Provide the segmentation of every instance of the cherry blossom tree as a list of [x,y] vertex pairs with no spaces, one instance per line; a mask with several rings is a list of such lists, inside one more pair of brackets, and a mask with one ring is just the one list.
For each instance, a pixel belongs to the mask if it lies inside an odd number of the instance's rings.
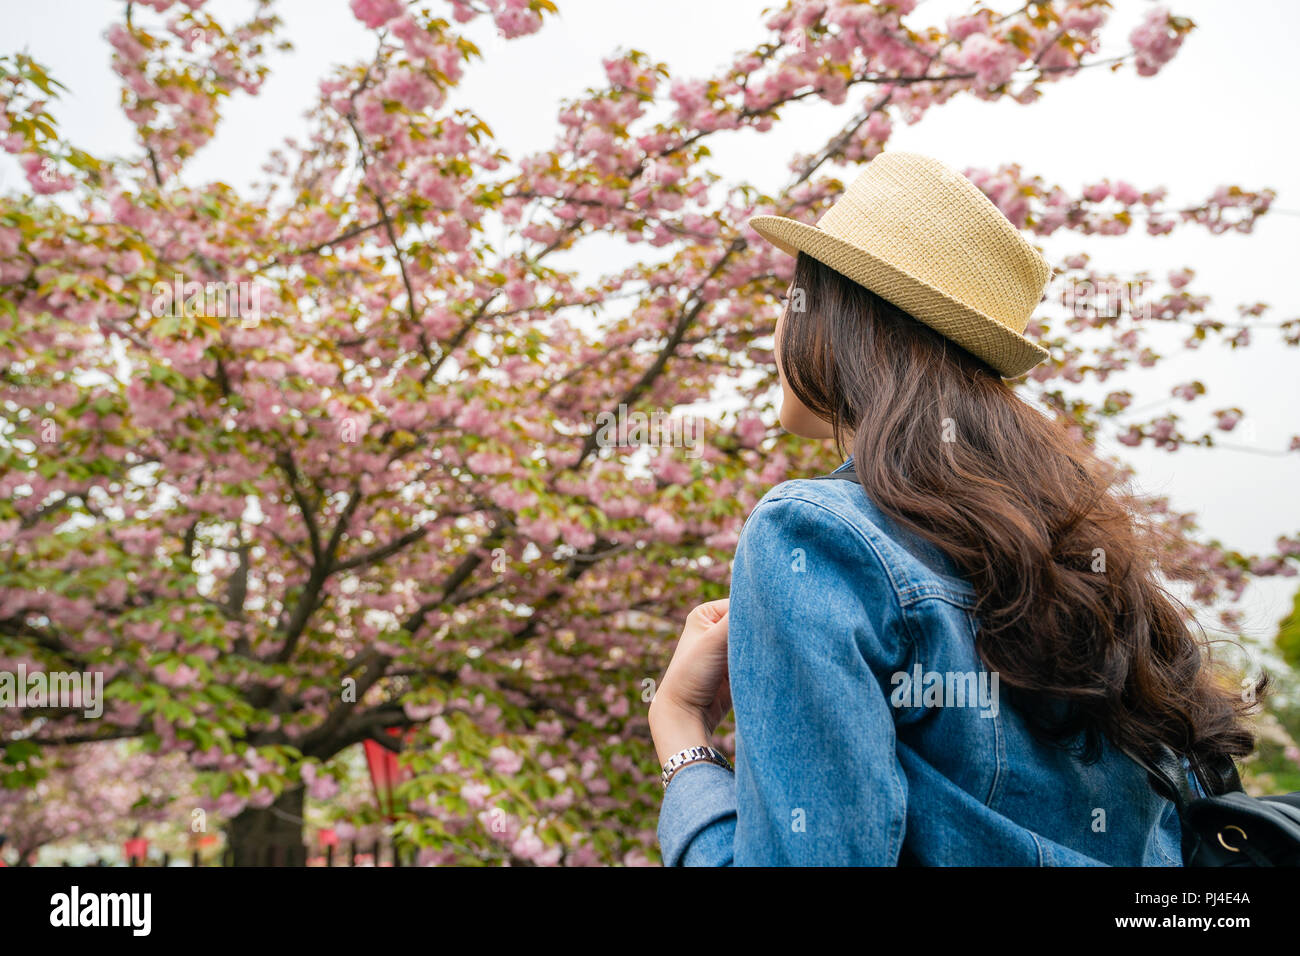
[[[132,835],[139,826],[162,820],[171,820],[191,831],[206,831],[206,814],[190,800],[182,807],[192,790],[193,776],[183,752],[173,752],[158,757],[145,752],[138,742],[111,740],[35,751],[35,746],[25,752],[20,742],[8,744],[9,774],[29,773],[22,786],[10,779],[0,790],[0,834],[5,837],[4,851],[14,853],[19,861],[27,861],[43,846],[71,840],[117,843]],[[12,768],[21,761],[21,770]]]
[[[284,37],[270,0],[241,22],[219,22],[199,0],[136,0],[106,37],[138,148],[127,157],[90,156],[57,127],[58,82],[24,53],[0,59],[0,145],[20,160],[30,191],[0,198],[0,666],[103,672],[108,707],[98,722],[52,708],[0,709],[0,732],[45,749],[134,737],[157,754],[182,753],[199,777],[199,803],[225,818],[238,863],[267,841],[300,842],[304,797],[335,799],[347,748],[407,729],[405,810],[395,829],[428,862],[651,863],[660,790],[644,714],[683,617],[692,604],[726,595],[729,559],[746,513],[771,484],[832,465],[825,450],[783,435],[776,422],[771,334],[793,263],[744,225],[758,211],[815,221],[855,169],[887,147],[894,129],[963,98],[1031,104],[1085,69],[1132,71],[1155,82],[1195,25],[1155,7],[1115,57],[1099,54],[1109,6],[1098,0],[973,5],[967,14],[935,24],[914,1],[793,0],[766,15],[764,40],[713,75],[679,79],[643,50],[615,50],[604,62],[605,82],[561,104],[551,147],[515,158],[496,145],[488,119],[453,101],[480,31],[534,35],[557,10],[549,0],[351,0],[372,41],[360,60],[321,79],[307,138],[269,151],[265,182],[242,191],[220,182],[189,184],[181,174],[242,96],[255,96]],[[1159,361],[1146,344],[1149,329],[1179,322],[1194,346],[1245,347],[1262,305],[1224,322],[1183,271],[1117,309],[1096,307],[1105,282],[1080,255],[1060,264],[1058,282],[1081,292],[1065,311],[1046,301],[1032,328],[1054,355],[1018,386],[1090,441],[1134,396],[1083,401],[1079,386]],[[966,172],[1030,236],[1249,230],[1273,200],[1269,190],[1208,184],[1202,202],[1173,205],[1160,187],[1103,177],[1080,191],[1049,183],[1008,160],[1002,168]],[[1205,538],[1165,500],[1135,503],[1169,538],[1169,567],[1205,607],[1238,596],[1251,577],[1295,573],[1300,540],[1284,534],[1274,555],[1246,556]],[[824,143],[790,158],[787,187],[771,196],[713,166],[709,142],[739,131],[772,132],[792,105],[813,99],[839,107],[844,122]],[[626,248],[633,264],[586,283],[556,260],[611,241]],[[1167,416],[1126,433],[1131,444],[1214,443]],[[642,413],[656,426],[637,437],[601,428],[602,417]],[[689,409],[722,393],[737,406],[694,430]],[[1217,431],[1231,431],[1242,412],[1226,408]]]

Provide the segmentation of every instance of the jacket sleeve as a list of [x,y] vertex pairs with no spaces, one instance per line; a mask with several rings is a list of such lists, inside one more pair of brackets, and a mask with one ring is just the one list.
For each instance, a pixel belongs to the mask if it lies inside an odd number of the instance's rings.
[[714,763],[698,762],[683,767],[674,774],[664,794],[658,825],[658,836],[664,866],[732,866],[734,837],[736,826],[736,788],[732,772]]
[[691,765],[676,773],[666,793],[660,821],[660,840],[666,865],[896,865],[904,834],[908,787],[896,754],[893,715],[887,690],[891,675],[901,668],[901,646],[877,633],[869,604],[894,598],[886,573],[869,546],[852,524],[815,502],[780,496],[760,503],[744,526],[734,562],[731,594],[728,660],[736,727],[736,776],[709,764]]

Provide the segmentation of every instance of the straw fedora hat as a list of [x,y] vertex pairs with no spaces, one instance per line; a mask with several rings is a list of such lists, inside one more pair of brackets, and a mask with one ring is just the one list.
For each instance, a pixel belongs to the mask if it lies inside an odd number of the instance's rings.
[[1052,273],[1044,259],[980,190],[965,177],[930,157],[908,152],[883,152],[873,159],[814,226],[780,216],[758,215],[748,221],[754,230],[787,254],[805,253],[864,286],[989,364],[1007,379],[1020,376],[1047,358],[1049,352],[1022,335]]

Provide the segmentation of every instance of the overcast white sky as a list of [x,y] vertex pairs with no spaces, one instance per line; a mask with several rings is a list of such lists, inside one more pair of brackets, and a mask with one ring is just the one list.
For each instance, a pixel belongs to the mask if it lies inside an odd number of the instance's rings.
[[[1070,252],[1087,251],[1097,265],[1123,274],[1144,267],[1156,276],[1186,265],[1198,270],[1193,289],[1213,296],[1219,317],[1235,322],[1237,303],[1270,302],[1274,309],[1262,320],[1274,323],[1300,315],[1294,258],[1300,246],[1300,175],[1294,43],[1300,26],[1300,5],[1289,0],[1169,0],[1168,7],[1199,24],[1174,61],[1152,80],[1098,69],[1050,88],[1033,107],[961,99],[933,111],[916,127],[898,126],[889,148],[926,152],[959,169],[1013,162],[1073,191],[1104,176],[1126,179],[1141,188],[1167,186],[1172,202],[1194,202],[1224,183],[1277,190],[1276,208],[1249,237],[1177,230],[1172,237],[1052,237],[1044,248],[1052,262]],[[600,60],[620,47],[636,47],[669,64],[675,78],[707,74],[762,37],[761,11],[776,0],[556,0],[561,12],[533,37],[505,42],[484,29],[472,34],[485,55],[468,73],[457,100],[485,118],[512,157],[544,148],[553,140],[557,102],[604,81]],[[241,188],[258,177],[267,148],[306,129],[300,115],[313,102],[317,82],[331,65],[368,56],[373,42],[342,0],[281,0],[278,6],[296,50],[272,59],[273,74],[258,97],[237,96],[217,137],[188,167],[190,182],[219,179]],[[1276,534],[1300,528],[1300,453],[1282,457],[1228,450],[1165,452],[1118,449],[1137,466],[1144,490],[1171,495],[1176,507],[1199,512],[1207,532],[1245,551],[1270,551]],[[56,108],[65,135],[95,154],[124,154],[133,149],[130,127],[118,109],[118,91],[102,32],[122,12],[122,0],[4,0],[2,52],[27,49],[72,90]],[[1178,356],[1153,373],[1109,381],[1103,390],[1132,386],[1139,404],[1165,409],[1170,385],[1198,377],[1210,385],[1210,396],[1184,410],[1197,423],[1209,409],[1237,405],[1255,425],[1252,443],[1233,435],[1233,442],[1277,451],[1300,429],[1300,351],[1282,348],[1276,331],[1264,331],[1239,354],[1217,346]],[[785,181],[788,157],[824,141],[854,106],[800,106],[769,134],[728,134],[711,141],[714,169],[775,193]],[[1289,605],[1296,578],[1253,587],[1245,604],[1248,630],[1269,636]],[[1125,47],[1128,32],[1150,6],[1148,0],[1116,0],[1103,49],[1116,52]],[[923,0],[909,21],[926,26],[970,7],[965,0]],[[621,264],[621,249],[606,247],[568,264],[595,272]],[[23,189],[23,179],[10,157],[0,163],[0,191]],[[249,0],[210,0],[209,7],[224,17],[250,8]]]

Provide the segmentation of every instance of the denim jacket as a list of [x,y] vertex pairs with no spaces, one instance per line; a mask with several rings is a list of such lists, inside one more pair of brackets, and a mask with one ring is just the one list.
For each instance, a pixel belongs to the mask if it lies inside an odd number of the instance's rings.
[[665,791],[657,830],[665,865],[868,865],[1181,866],[1180,827],[1174,804],[1155,793],[1136,764],[1105,741],[1101,759],[1088,766],[1068,751],[1037,741],[975,652],[974,593],[939,550],[892,524],[856,483],[840,480],[791,480],[766,493],[744,524],[733,563],[727,660],[735,720],[735,771],[701,761],[678,770]]

